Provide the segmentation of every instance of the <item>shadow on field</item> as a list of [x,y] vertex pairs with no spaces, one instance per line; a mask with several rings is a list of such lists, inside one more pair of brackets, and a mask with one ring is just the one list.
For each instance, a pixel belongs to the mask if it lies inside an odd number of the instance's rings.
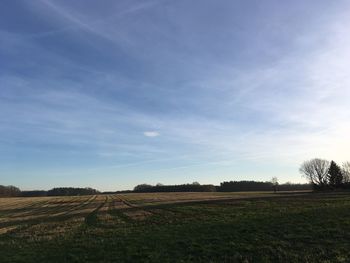
[[[95,201],[97,196],[93,196],[85,201],[72,206],[66,206],[62,205],[54,206],[49,209],[45,207],[39,206],[41,207],[34,210],[30,210],[26,209],[29,213],[25,215],[27,218],[17,216],[21,219],[10,220],[8,221],[0,222],[0,228],[15,226],[23,227],[27,227],[45,222],[45,223],[58,222],[78,217],[84,217],[89,215],[92,211],[86,211],[83,209],[91,209],[101,204],[101,201]],[[104,204],[102,201],[102,207]]]
[[[14,227],[18,227],[22,230],[34,225],[42,223],[52,223],[59,222],[76,218],[85,218],[85,224],[89,226],[93,226],[97,224],[100,211],[108,202],[118,203],[117,207],[109,207],[105,212],[113,216],[118,217],[124,221],[131,223],[144,218],[152,214],[158,214],[162,212],[156,210],[168,210],[174,207],[211,204],[233,204],[245,201],[267,201],[272,199],[277,201],[288,200],[312,200],[314,201],[319,199],[323,202],[326,200],[337,199],[350,196],[350,192],[327,192],[323,193],[315,192],[281,192],[283,193],[272,194],[268,196],[238,196],[218,199],[194,200],[184,200],[173,202],[157,204],[137,205],[125,200],[117,195],[109,201],[107,195],[104,200],[92,196],[84,201],[73,199],[60,201],[56,200],[52,203],[48,200],[41,202],[36,202],[23,208],[8,209],[0,211],[10,213],[9,217],[0,222],[0,228]],[[48,203],[53,206],[47,207]],[[15,216],[10,216],[12,212]],[[15,214],[20,212],[24,214]]]
[[103,202],[95,209],[85,217],[85,223],[89,226],[95,226],[97,224],[98,220],[97,215],[100,209],[107,204],[108,200],[108,198],[106,195],[104,202]]
[[211,204],[227,204],[228,202],[233,204],[237,202],[246,201],[268,201],[272,199],[277,201],[288,200],[292,199],[295,200],[301,200],[301,199],[314,201],[318,199],[324,201],[326,197],[326,199],[337,199],[350,196],[350,192],[328,192],[324,193],[316,192],[297,192],[289,193],[285,192],[283,193],[279,193],[275,195],[267,196],[260,196],[242,197],[236,198],[238,197],[223,198],[217,199],[195,200],[185,200],[176,202],[168,203],[157,204],[139,205],[133,205],[126,208],[119,208],[120,212],[124,212],[129,211],[142,209],[150,212],[155,214],[157,213],[151,210],[156,209],[167,209],[174,206],[179,207],[184,206],[188,206],[202,204],[200,205]]

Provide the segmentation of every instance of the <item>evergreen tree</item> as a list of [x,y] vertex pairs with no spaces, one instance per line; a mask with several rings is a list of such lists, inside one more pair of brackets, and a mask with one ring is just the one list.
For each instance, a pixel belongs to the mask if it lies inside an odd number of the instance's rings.
[[331,161],[331,162],[328,173],[328,178],[330,186],[337,188],[341,186],[343,182],[343,176],[341,168],[333,161]]

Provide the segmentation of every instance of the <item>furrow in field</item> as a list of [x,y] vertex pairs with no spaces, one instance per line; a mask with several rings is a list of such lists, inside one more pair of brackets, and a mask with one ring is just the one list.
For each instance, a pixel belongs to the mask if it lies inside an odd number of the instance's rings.
[[121,201],[121,199],[114,195],[115,196],[111,196],[111,200],[108,211],[108,214],[112,216],[113,219],[119,223],[124,223],[133,221],[132,220],[132,219],[124,214],[122,211],[126,209],[131,208]]
[[40,216],[49,214],[52,210],[55,210],[66,205],[66,201],[64,197],[54,197],[51,199],[46,201],[46,202],[32,208],[29,207],[29,209],[27,208],[23,211],[20,213],[13,214],[10,218],[22,218],[24,219],[29,218],[40,217]]
[[[62,204],[55,209],[57,210],[53,210],[48,208],[48,212],[44,212],[37,215],[22,217],[19,219],[12,219],[5,221],[0,222],[0,229],[15,226],[21,226],[22,230],[27,228],[31,226],[47,222],[52,222],[65,220],[80,216],[83,217],[84,215],[89,213],[91,208],[87,207],[96,199],[96,196],[93,196],[83,203],[78,203],[77,205],[68,208],[63,205],[66,203],[59,199],[55,199],[55,204],[60,203]],[[83,210],[86,208],[87,211]],[[77,200],[76,198],[72,200]],[[56,212],[58,213],[51,213]]]
[[[143,208],[168,204],[206,202],[217,201],[251,199],[258,198],[275,197],[280,195],[276,194],[267,192],[246,192],[224,193],[214,193],[186,192],[182,193],[174,192],[172,193],[150,193],[128,194],[119,195],[122,199],[126,199],[130,204],[139,206]],[[301,192],[300,195],[304,195]]]
[[22,213],[16,214],[8,218],[10,220],[14,220],[18,219],[22,220],[41,219],[66,210],[71,208],[73,205],[73,207],[81,204],[81,197],[60,197],[58,198],[54,198],[40,206],[41,207],[36,207],[35,209],[31,209]]
[[70,212],[78,210],[88,204],[96,198],[96,196],[88,197],[90,196],[79,196],[77,197],[64,197],[63,199],[56,203],[46,207],[39,213],[37,213],[37,216],[45,219],[47,217],[51,218],[56,217],[60,217],[69,214]]
[[6,201],[5,204],[0,207],[0,211],[4,212],[2,213],[11,212],[16,212],[16,209],[20,209],[29,208],[34,206],[40,203],[47,202],[48,198],[21,198],[21,200],[19,200],[16,198],[17,200],[12,201],[14,202],[8,201]]
[[72,205],[62,210],[57,210],[52,214],[49,216],[55,217],[59,217],[72,214],[73,213],[78,211],[88,205],[96,199],[98,197],[95,195],[90,197],[85,196],[82,198],[80,197],[77,203],[77,204]]
[[85,222],[88,226],[92,226],[97,224],[99,221],[97,216],[100,210],[104,208],[103,207],[107,206],[108,202],[108,197],[107,195],[101,203],[100,203],[98,207],[97,207],[90,213],[85,217]]
[[117,223],[115,219],[117,218],[114,215],[113,217],[114,202],[114,198],[112,195],[108,195],[107,197],[107,201],[104,206],[100,209],[98,215],[97,214],[98,221],[104,225],[105,226],[112,226],[116,224]]
[[47,200],[40,201],[36,201],[31,204],[27,205],[28,206],[18,208],[5,210],[4,213],[5,216],[0,219],[0,222],[8,221],[11,220],[24,219],[31,214],[35,214],[41,209],[42,209],[48,205],[52,200],[53,199],[45,199]]
[[0,211],[8,209],[10,207],[22,206],[26,204],[31,203],[33,202],[32,198],[28,198],[27,200],[23,198],[17,198],[14,197],[10,198],[0,198]]
[[[99,197],[95,195],[95,196],[80,198],[80,201],[85,201],[73,207],[69,207],[67,211],[63,212],[64,207],[60,207],[57,211],[60,213],[52,214],[48,214],[39,218],[34,218],[25,221],[9,222],[6,224],[0,224],[0,230],[6,228],[17,227],[9,231],[5,231],[12,233],[17,236],[30,238],[35,232],[35,236],[39,239],[44,238],[49,239],[61,234],[63,234],[67,231],[71,231],[75,229],[81,225],[84,221],[85,216],[92,212],[92,211],[96,209],[96,205],[100,203],[100,199],[96,201]],[[66,197],[68,200],[72,197]],[[77,197],[72,200],[77,200]]]
[[119,208],[122,214],[124,214],[124,215],[132,220],[142,220],[153,214],[153,212],[146,210],[139,206],[131,203],[127,201],[123,198],[119,196],[114,197],[119,201],[121,205]]

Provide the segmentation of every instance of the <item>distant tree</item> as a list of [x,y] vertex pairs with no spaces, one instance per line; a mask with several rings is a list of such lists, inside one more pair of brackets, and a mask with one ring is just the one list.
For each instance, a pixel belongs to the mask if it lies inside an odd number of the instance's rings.
[[289,182],[288,182],[284,184],[279,184],[278,186],[278,190],[281,191],[299,191],[308,190],[312,190],[312,188],[313,188],[311,184],[297,184]]
[[345,183],[349,184],[350,182],[350,162],[346,162],[344,163],[343,163],[342,167],[343,179],[344,183]]
[[134,190],[136,192],[142,192],[153,187],[152,185],[146,184],[140,184],[136,186],[135,185]]
[[315,186],[322,187],[328,184],[328,172],[330,165],[329,161],[322,159],[321,159],[316,158],[311,160],[303,162],[299,170],[308,181]]
[[278,182],[278,178],[276,177],[272,177],[271,181],[273,188],[273,189],[276,194],[277,188],[279,183]]
[[[228,182],[221,182],[219,187],[218,185],[217,190],[217,191],[222,192],[230,192],[251,191],[271,191],[271,189],[274,189],[273,183],[271,181],[267,182],[251,181],[230,181]],[[283,191],[289,191],[308,190],[312,190],[312,185],[310,184],[299,184],[288,183],[284,184],[278,184],[278,190]]]
[[84,188],[64,187],[57,187],[47,191],[47,195],[50,196],[68,196],[87,195],[94,195],[99,193],[100,192],[95,189],[91,188],[88,187]]
[[136,192],[215,192],[217,188],[213,185],[186,184],[178,185],[156,185],[154,186],[146,184],[142,184],[135,187],[134,190]]
[[0,196],[3,197],[9,197],[20,196],[21,192],[19,188],[14,186],[6,186],[0,185]]
[[273,187],[271,182],[248,181],[247,181],[231,181],[227,182],[222,182],[218,188],[218,191],[225,192],[230,192],[249,191],[271,191],[272,187]]
[[343,181],[343,176],[341,168],[333,161],[331,161],[330,166],[328,172],[328,179],[329,185],[335,188],[339,188],[342,185]]
[[47,196],[47,191],[41,190],[34,190],[30,191],[22,191],[21,194],[22,197],[34,197]]
[[200,185],[200,183],[196,181],[191,184],[193,185]]

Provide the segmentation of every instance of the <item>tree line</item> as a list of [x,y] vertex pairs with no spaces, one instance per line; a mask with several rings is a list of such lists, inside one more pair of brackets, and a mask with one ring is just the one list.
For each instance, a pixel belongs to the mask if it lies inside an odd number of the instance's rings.
[[47,192],[47,196],[68,196],[87,195],[93,195],[101,193],[97,190],[89,187],[83,188],[65,187],[60,187],[58,188],[54,188],[50,190]]
[[323,190],[346,189],[350,189],[350,162],[344,162],[341,167],[334,161],[329,161],[324,159],[317,158],[309,160],[302,163],[299,170],[302,175],[310,182],[315,190]]
[[261,182],[263,181],[234,181],[222,182],[218,188],[217,186],[217,191],[222,192],[229,192],[250,191],[292,191],[311,190],[312,186],[309,184],[295,184],[288,182],[284,184],[278,184],[278,183],[275,178],[273,180],[269,182],[270,181]]
[[0,197],[29,197],[50,196],[67,196],[88,195],[93,195],[101,193],[97,190],[89,187],[84,188],[66,187],[62,187],[54,188],[50,190],[47,191],[43,190],[25,191],[21,191],[18,187],[12,186],[4,186],[0,185]]
[[21,195],[21,191],[18,187],[12,186],[8,186],[0,185],[0,197],[14,197],[19,196]]
[[166,185],[158,184],[153,186],[148,184],[141,184],[134,187],[134,192],[144,192],[142,193],[149,192],[215,192],[217,188],[213,185],[208,184],[204,185],[202,185],[196,182],[195,182],[191,184],[171,185]]
[[164,185],[159,183],[155,185],[145,184],[136,185],[133,190],[120,191],[100,192],[98,190],[88,187],[84,188],[68,187],[57,187],[47,191],[43,190],[26,191],[22,191],[18,188],[14,186],[0,186],[0,197],[29,197],[52,196],[68,196],[87,195],[104,194],[125,193],[129,193],[133,192],[137,193],[158,192],[228,192],[251,191],[288,191],[307,190],[311,190],[314,184],[294,184],[292,183],[278,184],[277,178],[274,178],[270,181],[263,182],[261,181],[229,181],[221,182],[219,186],[217,186],[210,184],[201,184],[197,182],[190,184],[168,185]]
[[156,184],[158,185],[141,184],[134,187],[134,192],[144,192],[142,193],[151,192],[228,192],[251,191],[286,191],[309,190],[313,189],[311,184],[294,184],[292,183],[278,184],[276,177],[271,182],[249,181],[233,181],[223,182],[218,186],[213,185],[209,184],[202,185],[196,182],[191,184],[172,185],[168,185]]

